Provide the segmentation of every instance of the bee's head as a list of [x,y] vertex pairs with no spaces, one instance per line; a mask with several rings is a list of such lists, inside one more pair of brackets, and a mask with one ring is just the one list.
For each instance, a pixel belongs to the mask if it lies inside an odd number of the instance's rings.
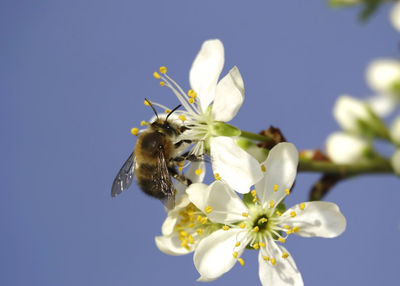
[[169,112],[167,116],[164,118],[160,118],[157,113],[157,112],[154,107],[149,100],[145,99],[149,104],[153,110],[157,118],[150,126],[155,130],[161,133],[163,133],[169,136],[176,136],[180,133],[178,133],[178,128],[179,128],[175,123],[171,122],[168,121],[168,119],[173,112],[177,110],[177,109],[181,107],[181,105],[176,106],[173,110]]

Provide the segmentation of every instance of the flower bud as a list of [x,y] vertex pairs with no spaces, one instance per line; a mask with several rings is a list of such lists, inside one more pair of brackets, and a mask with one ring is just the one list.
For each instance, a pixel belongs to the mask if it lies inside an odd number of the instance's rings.
[[329,158],[334,162],[340,164],[349,164],[353,163],[367,160],[366,154],[373,152],[371,147],[369,143],[365,140],[359,137],[344,133],[345,132],[335,132],[328,137],[326,141],[326,151]]
[[399,94],[400,88],[400,61],[391,59],[381,59],[373,61],[368,67],[366,73],[367,81],[371,88],[375,90],[380,93],[387,94]]

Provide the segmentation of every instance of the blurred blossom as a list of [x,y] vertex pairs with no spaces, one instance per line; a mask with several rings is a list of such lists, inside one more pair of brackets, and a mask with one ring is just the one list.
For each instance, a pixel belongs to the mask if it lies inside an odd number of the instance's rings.
[[390,14],[390,18],[391,22],[395,29],[398,29],[396,30],[400,31],[400,2],[397,2],[392,9]]
[[397,149],[391,158],[391,163],[395,172],[399,177],[400,175],[400,149]]
[[371,88],[377,92],[383,95],[398,94],[400,86],[400,61],[392,59],[386,59],[382,59],[374,60],[367,68],[366,75],[367,81]]
[[237,146],[233,137],[240,135],[240,130],[226,123],[236,115],[244,100],[244,84],[239,70],[236,66],[231,69],[225,77],[218,81],[224,64],[224,48],[221,40],[215,39],[204,42],[192,65],[189,76],[192,89],[186,94],[180,86],[171,78],[167,75],[165,66],[160,68],[160,74],[155,72],[154,77],[161,80],[161,85],[169,87],[174,93],[185,109],[176,111],[183,123],[190,128],[181,134],[180,139],[196,142],[190,153],[198,156],[210,152],[212,164],[215,175],[236,186],[244,193],[248,192],[251,185],[261,179],[262,174],[258,167],[258,162],[249,154]]
[[191,202],[200,210],[204,210],[209,220],[215,223],[219,223],[222,227],[200,241],[195,250],[194,257],[194,263],[200,274],[199,281],[213,281],[231,269],[237,261],[244,267],[245,261],[240,257],[247,246],[260,251],[258,255],[259,267],[259,277],[262,285],[303,285],[303,281],[294,261],[283,245],[291,234],[307,237],[317,236],[330,238],[338,236],[345,230],[346,221],[336,204],[325,202],[308,202],[299,204],[285,211],[281,203],[285,197],[289,194],[296,175],[298,160],[298,152],[292,143],[280,143],[271,150],[266,161],[259,167],[265,171],[265,177],[255,185],[255,189],[249,195],[252,201],[243,202],[231,188],[225,182],[216,181],[209,186],[202,184],[192,184],[187,190]]
[[399,146],[400,146],[400,116],[397,116],[393,122],[390,129],[391,138],[393,142]]
[[367,159],[365,156],[366,153],[372,152],[372,148],[370,144],[363,138],[342,132],[335,132],[328,137],[326,141],[326,151],[329,158],[334,162],[340,164],[348,164],[365,161]]

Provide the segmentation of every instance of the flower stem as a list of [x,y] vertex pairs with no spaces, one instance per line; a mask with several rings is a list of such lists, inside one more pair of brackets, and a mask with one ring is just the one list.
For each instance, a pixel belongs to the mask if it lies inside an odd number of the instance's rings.
[[252,140],[254,140],[262,142],[274,142],[273,138],[269,136],[262,135],[255,133],[247,131],[245,131],[241,130],[240,138],[241,137],[246,138]]

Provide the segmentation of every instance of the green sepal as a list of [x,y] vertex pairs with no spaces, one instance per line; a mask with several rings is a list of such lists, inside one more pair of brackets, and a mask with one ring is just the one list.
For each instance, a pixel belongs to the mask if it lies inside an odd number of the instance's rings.
[[243,195],[242,199],[247,208],[249,208],[254,205],[253,198],[254,200],[254,198],[250,192],[249,193],[243,194]]
[[229,137],[240,136],[241,132],[241,130],[237,128],[236,127],[226,123],[225,122],[215,121],[212,125],[212,134],[215,136],[225,136]]
[[237,145],[241,148],[246,151],[249,148],[254,145],[256,145],[253,142],[247,139],[243,138],[237,138],[235,142],[236,142]]

